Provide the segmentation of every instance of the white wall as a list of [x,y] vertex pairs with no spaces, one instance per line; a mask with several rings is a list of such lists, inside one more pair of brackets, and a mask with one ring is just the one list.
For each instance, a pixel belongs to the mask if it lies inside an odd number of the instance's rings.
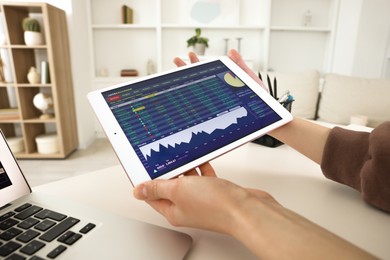
[[390,30],[390,0],[364,0],[358,28],[358,35],[356,43],[352,72],[351,74],[363,77],[370,77],[377,78],[382,76],[382,72],[383,64],[385,61],[387,42]]
[[357,38],[358,32],[358,27],[361,8],[363,0],[340,0],[339,15],[337,24],[335,40],[334,53],[332,68],[332,72],[343,74],[350,74],[352,70],[355,52],[355,43]]
[[337,28],[333,61],[332,72],[349,75],[370,78],[378,78],[383,77],[383,69],[385,65],[388,40],[390,32],[390,0],[340,0],[340,9]]
[[72,1],[72,14],[68,16],[70,18],[68,22],[70,39],[73,80],[74,84],[77,120],[79,140],[79,148],[87,148],[93,141],[95,138],[95,116],[88,103],[86,96],[88,92],[92,90],[92,83],[90,71],[91,67],[89,53],[89,33],[87,17],[87,1],[73,0],[66,0],[68,1]]

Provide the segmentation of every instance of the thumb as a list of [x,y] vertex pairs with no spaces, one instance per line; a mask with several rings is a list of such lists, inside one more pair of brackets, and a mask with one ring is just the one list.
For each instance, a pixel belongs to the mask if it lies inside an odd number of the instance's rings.
[[135,198],[141,200],[153,200],[166,199],[169,197],[170,193],[171,182],[175,181],[173,180],[152,180],[154,181],[150,181],[137,185],[135,188],[133,192]]

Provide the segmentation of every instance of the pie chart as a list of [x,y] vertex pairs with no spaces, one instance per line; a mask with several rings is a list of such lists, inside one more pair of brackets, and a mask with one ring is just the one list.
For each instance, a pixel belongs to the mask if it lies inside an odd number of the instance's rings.
[[228,85],[235,87],[242,87],[246,85],[239,79],[239,78],[232,74],[232,73],[229,72],[224,75],[224,79]]

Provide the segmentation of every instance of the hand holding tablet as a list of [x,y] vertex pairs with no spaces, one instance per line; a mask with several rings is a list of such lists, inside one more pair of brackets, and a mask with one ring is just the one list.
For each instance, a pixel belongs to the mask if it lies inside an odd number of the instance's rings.
[[293,117],[253,79],[231,60],[227,56],[183,66],[170,71],[153,75],[133,81],[89,93],[88,98],[125,171],[133,185],[157,178],[172,178],[252,140],[290,121]]

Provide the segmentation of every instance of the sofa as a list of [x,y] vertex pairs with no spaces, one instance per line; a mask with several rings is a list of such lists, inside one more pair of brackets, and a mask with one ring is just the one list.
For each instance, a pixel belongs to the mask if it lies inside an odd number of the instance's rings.
[[[272,72],[268,73],[272,83],[275,76],[277,80],[278,92],[279,96],[289,90],[295,101],[292,106],[292,114],[295,116],[320,122],[324,122],[335,125],[350,125],[352,120],[358,118],[364,118],[359,122],[369,127],[375,127],[382,122],[390,120],[390,80],[386,79],[369,79],[349,76],[331,73],[325,74],[322,78],[318,71],[313,70],[291,73]],[[261,73],[264,78],[264,73]]]

